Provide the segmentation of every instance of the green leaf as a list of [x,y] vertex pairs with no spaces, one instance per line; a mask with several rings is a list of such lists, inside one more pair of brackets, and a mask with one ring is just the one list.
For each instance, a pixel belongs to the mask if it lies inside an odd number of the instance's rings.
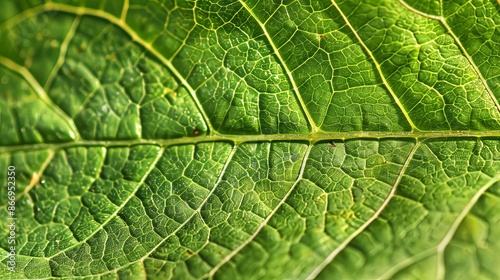
[[[361,279],[499,279],[500,233],[500,6],[495,0],[323,0],[315,1],[199,0],[155,1],[137,0],[39,1],[3,1],[0,16],[0,228],[0,278],[23,279]],[[7,191],[15,178],[15,196]]]

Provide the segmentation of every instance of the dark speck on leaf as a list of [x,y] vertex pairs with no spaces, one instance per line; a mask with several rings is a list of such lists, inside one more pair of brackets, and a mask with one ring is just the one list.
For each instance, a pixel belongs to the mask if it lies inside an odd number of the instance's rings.
[[200,131],[196,129],[193,130],[193,135],[196,135],[194,136],[199,135]]
[[329,144],[329,146],[333,148],[336,147],[335,143],[332,141],[330,141]]
[[187,251],[186,249],[186,254],[189,256],[193,255],[193,252],[192,251],[188,249]]
[[353,199],[354,202],[358,202],[362,201],[364,190],[362,188],[354,186],[351,190],[352,195]]
[[321,41],[324,37],[326,35],[323,34],[319,34],[316,36],[319,38],[317,39]]

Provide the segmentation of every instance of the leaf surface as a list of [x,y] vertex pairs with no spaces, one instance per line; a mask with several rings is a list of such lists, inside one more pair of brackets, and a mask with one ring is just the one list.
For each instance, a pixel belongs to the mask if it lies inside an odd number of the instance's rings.
[[[254,0],[194,1],[5,1],[0,12],[0,166],[0,181],[7,186],[9,165],[16,169],[16,272],[7,271],[10,248],[7,237],[0,240],[1,278],[24,279],[206,279],[415,279],[499,278],[499,205],[500,183],[500,52],[500,7],[496,1],[427,0],[261,1]],[[0,191],[0,230],[5,237],[10,234],[7,187]]]

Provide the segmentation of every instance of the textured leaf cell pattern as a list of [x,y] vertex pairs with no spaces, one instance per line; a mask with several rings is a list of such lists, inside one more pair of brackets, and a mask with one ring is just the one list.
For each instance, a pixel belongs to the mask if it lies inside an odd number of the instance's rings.
[[[496,0],[241,0],[50,0],[5,1],[0,4],[0,213],[0,278],[22,279],[500,279],[500,231],[500,6]],[[7,167],[16,167],[16,272],[9,273]]]

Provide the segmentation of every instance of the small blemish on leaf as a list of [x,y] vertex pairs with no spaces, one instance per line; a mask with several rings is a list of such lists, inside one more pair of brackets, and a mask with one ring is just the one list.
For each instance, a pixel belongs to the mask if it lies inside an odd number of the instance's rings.
[[77,50],[78,53],[82,53],[86,50],[86,46],[82,45],[78,47]]
[[190,256],[194,254],[193,253],[192,251],[188,249],[187,251],[186,249],[186,255]]
[[330,147],[332,148],[336,147],[336,144],[332,141],[330,141],[329,144]]
[[317,37],[320,42],[325,36],[324,34],[318,34]]
[[193,135],[196,135],[194,136],[199,135],[200,131],[198,129],[194,129],[193,131]]

